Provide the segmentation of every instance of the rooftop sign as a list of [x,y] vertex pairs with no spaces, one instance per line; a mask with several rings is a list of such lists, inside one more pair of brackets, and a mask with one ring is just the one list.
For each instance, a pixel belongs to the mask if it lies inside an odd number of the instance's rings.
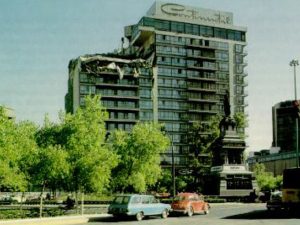
[[226,25],[233,25],[233,15],[232,13],[213,10],[181,5],[179,4],[171,3],[155,2],[151,9],[148,11],[148,15],[154,16],[156,17],[160,17],[177,20],[182,20],[185,22],[189,21],[193,23],[201,24]]

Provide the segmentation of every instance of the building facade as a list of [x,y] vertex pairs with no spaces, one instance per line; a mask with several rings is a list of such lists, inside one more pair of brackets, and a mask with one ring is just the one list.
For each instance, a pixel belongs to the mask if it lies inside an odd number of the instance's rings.
[[[293,105],[293,101],[286,101],[278,103],[272,107],[272,115],[273,135],[273,139],[272,146],[274,147],[278,147],[280,148],[280,152],[284,152],[295,151],[296,147],[296,114],[295,109]],[[300,139],[300,134],[299,136],[299,141]],[[299,124],[298,127],[300,127]]]
[[284,170],[290,168],[295,168],[297,165],[297,155],[296,151],[291,151],[287,152],[278,153],[270,154],[265,154],[253,156],[248,158],[247,161],[250,170],[253,171],[255,167],[256,164],[262,164],[265,166],[266,172],[270,172],[271,173],[275,176],[282,175]]
[[[77,94],[69,92],[66,102],[67,108],[74,110],[79,106],[85,94],[89,93],[102,95],[102,101],[110,113],[109,121],[107,121],[107,129],[112,130],[118,128],[129,130],[138,121],[156,121],[164,124],[166,131],[171,139],[172,145],[168,151],[161,157],[162,165],[171,166],[173,156],[176,168],[185,167],[189,164],[189,158],[193,152],[191,152],[188,138],[190,126],[195,122],[207,123],[217,114],[223,115],[223,101],[225,94],[229,91],[231,110],[231,115],[237,112],[246,113],[245,109],[247,105],[246,78],[247,74],[245,68],[247,64],[245,60],[246,52],[246,28],[233,25],[233,13],[231,13],[180,5],[172,3],[155,2],[144,17],[136,24],[124,27],[124,35],[128,40],[129,46],[126,51],[137,58],[142,58],[150,62],[151,68],[140,68],[140,72],[138,77],[133,76],[133,71],[124,74],[123,79],[119,77],[118,73],[96,72],[91,73],[82,67],[76,83],[73,78],[69,80],[69,87],[76,85]],[[70,96],[73,96],[73,104],[68,104]],[[71,66],[75,68],[79,64],[75,62]],[[69,77],[73,77],[71,68]],[[74,101],[79,102],[74,106]]]

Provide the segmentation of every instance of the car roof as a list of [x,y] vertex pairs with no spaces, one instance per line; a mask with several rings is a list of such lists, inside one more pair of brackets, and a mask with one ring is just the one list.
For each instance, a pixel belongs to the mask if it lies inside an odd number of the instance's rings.
[[185,196],[198,195],[197,193],[193,193],[183,192],[185,193],[180,193],[177,195],[181,196]]
[[138,196],[148,196],[155,197],[153,195],[139,194],[120,194],[115,196],[116,197],[120,197],[124,196],[125,197]]

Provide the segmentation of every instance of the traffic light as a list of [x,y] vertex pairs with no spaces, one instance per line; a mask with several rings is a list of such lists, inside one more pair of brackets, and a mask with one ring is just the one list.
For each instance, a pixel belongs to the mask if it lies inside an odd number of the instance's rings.
[[300,118],[300,104],[299,100],[294,100],[293,103],[293,107],[295,114],[296,117],[299,118]]

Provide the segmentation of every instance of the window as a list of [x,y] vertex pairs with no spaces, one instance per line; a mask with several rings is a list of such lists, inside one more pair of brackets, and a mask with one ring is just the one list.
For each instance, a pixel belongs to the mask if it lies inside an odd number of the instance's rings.
[[80,93],[83,94],[95,94],[96,90],[95,86],[81,85],[80,88]]
[[214,54],[216,54],[216,58],[219,60],[221,60],[228,61],[229,57],[228,52],[223,51],[219,51]]
[[[234,30],[229,30],[221,28],[198,25],[179,22],[156,19],[145,17],[143,17],[138,25],[141,25],[153,27],[156,29],[166,31],[170,31],[178,33],[183,33],[208,37],[214,37],[238,41],[244,41],[246,40],[245,33],[246,32]],[[137,33],[138,30],[136,26],[133,30],[133,35],[134,37]],[[157,39],[161,41],[163,39]],[[159,37],[157,36],[157,38],[161,38]]]
[[115,129],[115,124],[113,123],[108,123],[108,130],[110,130],[110,131]]
[[112,119],[116,118],[115,117],[115,112],[109,112],[109,117]]
[[180,22],[173,22],[172,20],[171,25],[171,30],[172,32],[176,32],[183,33],[184,31],[184,23]]
[[140,118],[143,120],[152,120],[153,118],[153,113],[149,111],[150,112],[140,112]]
[[218,38],[226,39],[226,30],[221,28],[214,28],[214,33],[215,35],[214,36]]
[[80,99],[80,104],[82,107],[85,103],[85,97],[81,96]]
[[235,32],[232,30],[228,30],[228,39],[233,40],[235,40]]
[[235,55],[235,62],[238,63],[243,63],[243,57],[240,55]]
[[140,196],[134,196],[133,198],[132,196],[131,203],[133,204],[137,204],[142,202],[142,201]]
[[243,51],[243,46],[238,44],[236,44],[235,47],[235,52],[240,53],[244,52]]
[[140,103],[140,108],[148,109],[152,109],[152,101],[150,100],[141,100]]
[[[151,97],[151,89],[141,89],[140,92],[140,96],[143,97]],[[159,80],[161,80],[160,78]]]
[[204,36],[208,36],[209,37],[213,36],[213,28],[211,27],[204,26],[200,26],[200,35]]
[[80,76],[80,82],[88,82],[88,79],[87,74],[81,73]]
[[236,73],[243,73],[243,66],[239,64],[237,64],[236,67]]
[[225,63],[219,62],[219,70],[224,71],[229,71],[229,67],[228,63]]
[[143,196],[142,199],[142,203],[145,204],[149,204],[151,200],[150,196]]

